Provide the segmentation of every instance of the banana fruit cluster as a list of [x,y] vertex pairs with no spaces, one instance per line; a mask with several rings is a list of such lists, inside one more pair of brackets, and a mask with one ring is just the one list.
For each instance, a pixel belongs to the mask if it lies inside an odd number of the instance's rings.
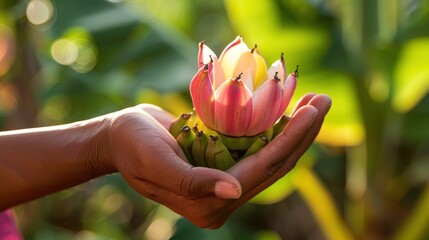
[[170,134],[175,138],[188,159],[189,163],[195,166],[199,166],[213,168],[225,171],[239,161],[255,153],[267,144],[285,128],[290,119],[288,116],[284,115],[276,122],[276,124],[261,134],[254,136],[235,137],[227,136],[205,127],[195,112],[182,114],[174,120],[169,130]]

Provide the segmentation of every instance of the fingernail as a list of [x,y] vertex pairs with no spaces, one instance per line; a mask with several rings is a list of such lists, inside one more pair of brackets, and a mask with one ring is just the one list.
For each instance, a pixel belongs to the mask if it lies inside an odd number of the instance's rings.
[[308,126],[308,130],[310,130],[313,125],[318,114],[318,110],[315,108],[314,107],[314,112],[312,116],[311,120]]
[[235,185],[225,181],[219,181],[215,183],[214,194],[218,197],[226,199],[237,199],[239,198],[241,194],[237,187]]

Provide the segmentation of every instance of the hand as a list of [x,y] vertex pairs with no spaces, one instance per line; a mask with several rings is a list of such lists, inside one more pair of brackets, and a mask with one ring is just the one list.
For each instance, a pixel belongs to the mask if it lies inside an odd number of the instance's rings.
[[167,131],[173,119],[171,115],[156,107],[146,104],[131,108],[115,113],[109,131],[109,142],[107,146],[110,152],[111,163],[131,186],[142,195],[166,206],[186,218],[199,227],[210,228],[217,228],[223,225],[232,212],[260,192],[272,184],[292,169],[298,160],[313,142],[331,105],[331,99],[326,95],[307,94],[298,103],[290,121],[283,132],[257,153],[242,160],[225,172],[219,170],[200,167],[194,167],[187,162],[183,153],[173,137]]

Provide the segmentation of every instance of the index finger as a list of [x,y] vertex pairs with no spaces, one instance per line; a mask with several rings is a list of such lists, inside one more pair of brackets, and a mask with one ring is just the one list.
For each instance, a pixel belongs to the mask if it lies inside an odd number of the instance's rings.
[[310,105],[318,109],[318,113],[310,129],[297,147],[293,151],[289,157],[283,161],[283,165],[268,179],[250,191],[249,191],[242,195],[242,201],[246,201],[248,200],[269,186],[289,172],[295,165],[296,163],[303,154],[310,146],[313,142],[317,135],[321,127],[325,117],[329,110],[332,102],[329,96],[321,94],[317,95],[309,96],[308,100],[306,104]]
[[229,169],[227,172],[237,178],[241,185],[243,193],[250,191],[271,177],[283,164],[300,144],[305,137],[310,127],[319,112],[315,107],[308,105],[300,108],[295,114],[282,133],[257,153],[242,160]]

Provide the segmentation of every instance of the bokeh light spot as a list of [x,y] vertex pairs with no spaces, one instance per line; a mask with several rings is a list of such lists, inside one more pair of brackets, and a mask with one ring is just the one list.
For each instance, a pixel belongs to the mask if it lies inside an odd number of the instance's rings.
[[51,47],[51,54],[55,61],[60,64],[69,66],[77,72],[81,73],[85,73],[90,71],[96,66],[97,60],[97,48],[92,40],[91,36],[85,29],[79,28],[71,28],[60,38],[54,41]]
[[62,38],[64,39],[59,39],[54,42],[51,47],[51,53],[55,61],[63,65],[69,65],[73,64],[76,60],[78,56],[78,47],[74,41],[67,39]]
[[28,4],[26,10],[26,14],[28,19],[32,24],[36,25],[40,25],[46,23],[52,18],[54,11],[52,3],[48,0],[31,0]]
[[168,219],[160,217],[156,219],[150,224],[145,233],[145,237],[148,239],[160,240],[163,239],[168,239],[172,236],[173,232],[173,227],[172,223]]
[[0,76],[4,75],[9,69],[15,57],[15,43],[14,34],[11,29],[7,26],[3,24],[0,23]]
[[0,110],[2,110],[6,112],[12,111],[16,108],[17,104],[16,92],[13,86],[9,84],[0,82]]
[[61,94],[57,94],[48,99],[45,103],[40,113],[43,120],[48,122],[51,123],[56,123],[60,124],[64,122],[64,121],[69,115],[71,111],[71,104],[69,98],[65,95]]
[[71,67],[76,71],[82,73],[88,72],[95,67],[96,63],[97,55],[96,49],[94,44],[91,43],[88,39],[84,38],[78,38],[80,39],[76,39],[76,41],[78,48],[78,55],[75,62],[73,63]]
[[115,212],[120,209],[123,204],[124,204],[125,200],[124,196],[120,194],[116,193],[117,194],[113,194],[108,197],[107,198],[103,204],[103,208],[107,213],[111,213]]

